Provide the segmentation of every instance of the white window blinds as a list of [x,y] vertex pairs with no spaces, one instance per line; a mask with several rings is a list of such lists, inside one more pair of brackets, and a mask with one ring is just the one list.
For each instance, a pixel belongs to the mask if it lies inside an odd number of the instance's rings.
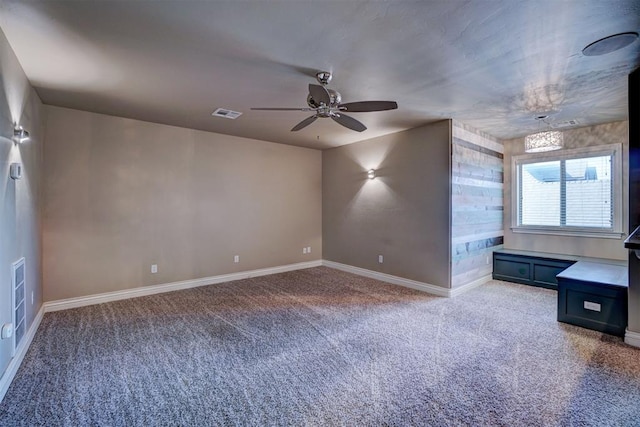
[[608,148],[597,150],[568,150],[543,156],[522,156],[514,161],[517,190],[514,207],[517,211],[515,227],[600,232],[611,232],[620,231],[616,219],[617,212],[622,208],[617,206],[619,198],[616,194],[616,173],[620,174],[620,163],[616,158],[619,154],[619,148]]

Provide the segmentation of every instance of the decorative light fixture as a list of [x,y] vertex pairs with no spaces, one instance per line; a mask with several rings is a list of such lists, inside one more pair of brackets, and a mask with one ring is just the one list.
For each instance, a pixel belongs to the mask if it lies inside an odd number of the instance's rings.
[[21,126],[19,127],[14,128],[14,138],[13,138],[17,143],[21,143],[29,139],[29,132],[26,130]]
[[367,175],[368,179],[374,179],[376,176],[375,171],[374,169],[370,169],[369,171],[368,169]]
[[[530,153],[551,151],[563,148],[563,136],[562,132],[556,131],[543,131],[525,136],[524,144],[525,152]],[[546,123],[545,119],[549,116],[543,115],[535,117],[537,121]]]

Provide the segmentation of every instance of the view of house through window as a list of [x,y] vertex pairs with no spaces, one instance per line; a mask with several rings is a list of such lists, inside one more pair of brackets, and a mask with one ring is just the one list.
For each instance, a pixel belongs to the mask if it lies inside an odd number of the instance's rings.
[[567,230],[616,231],[616,215],[615,168],[620,168],[615,161],[616,149],[609,149],[608,152],[585,153],[584,151],[573,154],[560,152],[555,158],[549,155],[537,162],[534,156],[515,161],[517,185],[517,222],[516,227]]

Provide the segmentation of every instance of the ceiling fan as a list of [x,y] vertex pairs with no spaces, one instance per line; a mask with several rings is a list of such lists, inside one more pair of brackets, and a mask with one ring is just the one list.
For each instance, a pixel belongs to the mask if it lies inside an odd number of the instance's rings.
[[251,108],[251,110],[290,111],[314,111],[313,115],[303,120],[291,129],[291,131],[297,131],[302,129],[309,125],[319,118],[330,118],[341,125],[355,131],[361,132],[367,129],[366,126],[359,121],[343,113],[346,112],[369,112],[390,110],[399,108],[395,101],[365,101],[345,103],[341,103],[342,99],[340,93],[334,90],[325,87],[332,80],[332,73],[325,71],[316,72],[316,78],[320,85],[314,84],[309,84],[309,93],[307,97],[307,101],[308,107],[302,108]]

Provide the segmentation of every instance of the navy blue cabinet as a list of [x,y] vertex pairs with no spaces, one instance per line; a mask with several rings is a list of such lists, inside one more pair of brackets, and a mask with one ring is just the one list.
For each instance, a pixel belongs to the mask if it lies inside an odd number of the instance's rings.
[[563,322],[619,336],[624,336],[627,324],[628,306],[628,278],[626,266],[585,262],[579,262],[558,275],[558,307],[557,320]]
[[493,252],[493,279],[501,280],[558,290],[557,320],[563,322],[615,335],[624,336],[628,312],[628,277],[626,263],[618,261],[594,259],[584,260],[572,259],[567,256],[550,254],[548,258],[540,253],[512,250],[502,250]]
[[556,275],[572,265],[577,261],[573,260],[565,260],[534,255],[530,253],[519,253],[500,251],[493,252],[493,279],[508,281],[551,289],[557,289],[557,284]]

